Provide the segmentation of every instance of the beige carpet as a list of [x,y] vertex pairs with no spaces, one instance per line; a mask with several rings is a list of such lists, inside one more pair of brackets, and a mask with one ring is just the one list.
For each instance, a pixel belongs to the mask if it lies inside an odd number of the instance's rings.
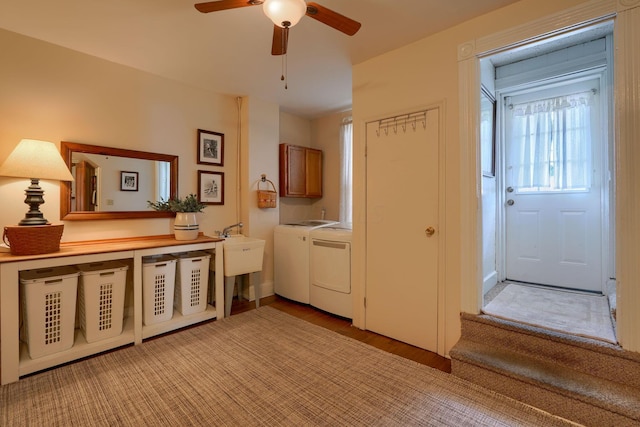
[[29,377],[0,388],[0,426],[122,426],[180,426],[187,425],[210,426],[457,426],[557,426],[570,424],[562,420],[450,375],[385,352],[290,316],[270,307],[263,307],[220,321],[213,322]]
[[561,290],[554,290],[531,286],[510,284],[482,309],[485,313],[494,316],[562,332],[600,340],[615,344],[617,343],[610,312],[608,300],[605,296],[600,296]]

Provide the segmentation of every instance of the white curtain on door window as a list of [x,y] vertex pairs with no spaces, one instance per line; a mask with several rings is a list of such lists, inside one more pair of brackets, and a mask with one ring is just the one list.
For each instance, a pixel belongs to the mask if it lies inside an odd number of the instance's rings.
[[340,136],[341,152],[340,199],[339,222],[352,223],[352,137],[353,129],[351,117],[343,119],[341,127]]
[[591,91],[576,94],[534,101],[512,106],[512,134],[509,164],[513,167],[515,185],[520,189],[543,191],[588,189],[590,185],[591,156]]

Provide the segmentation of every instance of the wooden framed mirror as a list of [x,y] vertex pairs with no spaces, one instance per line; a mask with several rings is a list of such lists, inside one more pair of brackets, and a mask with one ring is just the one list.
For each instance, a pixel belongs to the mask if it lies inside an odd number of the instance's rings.
[[[172,217],[173,213],[155,211],[147,206],[147,202],[177,197],[178,179],[178,156],[62,141],[60,149],[61,154],[75,178],[75,182],[61,182],[60,193],[60,220],[99,220]],[[131,181],[131,177],[135,177],[135,182]]]

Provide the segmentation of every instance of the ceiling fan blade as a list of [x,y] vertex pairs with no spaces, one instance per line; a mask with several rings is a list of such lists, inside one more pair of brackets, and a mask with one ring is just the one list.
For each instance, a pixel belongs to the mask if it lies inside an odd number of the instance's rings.
[[263,0],[220,0],[216,1],[213,1],[202,3],[195,4],[195,8],[202,13],[206,13],[225,10],[249,6],[259,5],[263,3]]
[[274,25],[273,39],[272,44],[272,55],[282,55],[286,54],[288,42],[289,28],[284,28]]
[[352,36],[357,33],[362,24],[358,22],[313,2],[308,2],[306,15],[323,23],[348,35]]

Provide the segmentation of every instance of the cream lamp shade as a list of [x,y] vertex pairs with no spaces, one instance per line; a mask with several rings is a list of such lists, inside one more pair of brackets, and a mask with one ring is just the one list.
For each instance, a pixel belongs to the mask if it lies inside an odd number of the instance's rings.
[[69,169],[55,145],[50,142],[23,138],[17,146],[0,167],[0,176],[10,177],[27,178],[31,179],[31,184],[25,192],[27,196],[25,202],[31,209],[19,225],[43,225],[48,223],[39,210],[39,205],[44,203],[43,191],[39,185],[39,179],[46,179],[62,181],[73,181],[73,177]]
[[302,17],[306,14],[307,8],[306,2],[303,0],[265,0],[263,4],[263,10],[266,16],[276,25],[283,28],[288,28],[297,24]]
[[26,178],[32,178],[47,179],[63,181],[73,181],[73,177],[56,146],[52,142],[28,139],[23,139],[4,162],[0,167],[0,176]]

